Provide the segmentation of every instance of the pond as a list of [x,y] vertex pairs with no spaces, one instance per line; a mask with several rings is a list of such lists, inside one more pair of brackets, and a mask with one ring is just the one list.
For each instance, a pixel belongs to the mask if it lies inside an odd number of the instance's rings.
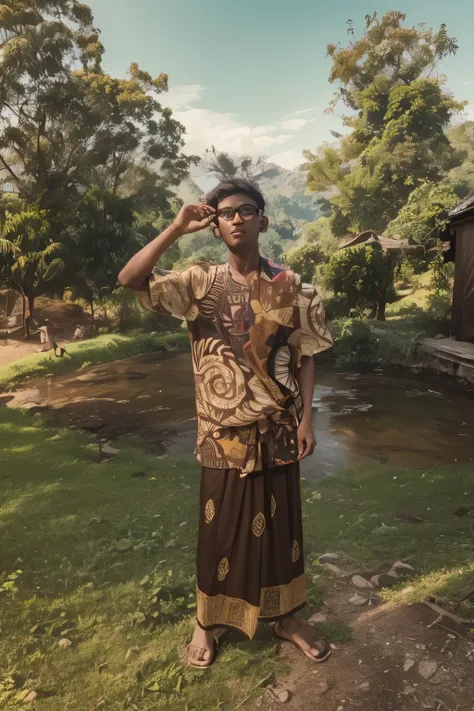
[[[474,459],[474,392],[465,385],[423,374],[415,374],[408,370],[378,372],[365,376],[336,373],[325,367],[317,367],[313,401],[314,425],[318,446],[313,457],[302,462],[302,474],[309,479],[320,478],[349,466],[369,462],[405,467],[425,467]],[[196,428],[193,384],[190,355],[160,354],[146,355],[40,381],[17,393],[8,406],[33,408],[61,425],[85,429],[107,439],[136,434],[141,435],[155,452],[192,457],[195,442]]]

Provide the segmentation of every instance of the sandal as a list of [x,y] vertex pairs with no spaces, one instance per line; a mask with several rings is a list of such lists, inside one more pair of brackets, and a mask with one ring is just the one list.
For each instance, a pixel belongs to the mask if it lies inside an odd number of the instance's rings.
[[[274,626],[273,631],[276,637],[282,640],[290,642],[299,649],[312,661],[316,663],[321,663],[327,660],[331,656],[332,650],[326,639],[322,638],[321,639],[324,643],[323,649],[319,651],[317,658],[304,649],[296,642],[292,638],[289,634],[285,632],[280,622],[278,620]],[[278,626],[279,631],[276,630]]]
[[[214,635],[213,645],[213,649],[211,650],[190,644],[186,646],[185,651],[186,649],[187,662],[189,666],[198,669],[205,669],[210,667],[214,662],[220,647],[221,641],[230,633],[230,629],[224,629],[219,634]],[[197,654],[195,658],[191,660],[190,653],[191,649],[196,650]],[[208,660],[203,660],[204,653],[210,651],[211,654]]]

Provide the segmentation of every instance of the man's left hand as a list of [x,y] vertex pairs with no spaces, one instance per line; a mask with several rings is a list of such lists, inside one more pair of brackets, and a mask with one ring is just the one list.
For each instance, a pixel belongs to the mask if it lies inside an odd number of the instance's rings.
[[316,441],[313,432],[311,422],[302,421],[297,430],[298,454],[298,461],[312,455],[316,446]]

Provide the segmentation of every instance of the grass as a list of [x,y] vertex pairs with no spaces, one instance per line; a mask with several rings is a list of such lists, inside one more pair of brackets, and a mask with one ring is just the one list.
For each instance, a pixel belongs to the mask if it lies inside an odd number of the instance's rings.
[[70,344],[66,347],[70,357],[66,356],[60,359],[48,354],[36,354],[25,358],[10,365],[0,368],[0,391],[10,390],[29,379],[72,372],[86,366],[106,363],[157,350],[176,351],[189,350],[189,337],[185,330],[154,335],[146,334],[121,335],[117,334],[100,336],[96,338]]
[[[0,408],[0,473],[3,485],[0,497],[0,534],[3,541],[0,581],[0,709],[23,709],[22,693],[33,688],[40,695],[34,706],[40,711],[82,711],[86,709],[206,711],[223,708],[233,709],[250,694],[242,709],[253,709],[261,691],[257,683],[272,678],[282,669],[270,628],[263,625],[253,642],[237,639],[225,646],[217,664],[205,673],[187,669],[179,663],[179,651],[192,633],[195,606],[194,553],[200,471],[195,462],[148,455],[137,440],[125,438],[118,442],[120,453],[110,462],[97,462],[97,445],[87,434],[45,427],[38,415]],[[327,580],[316,559],[322,552],[341,552],[360,571],[379,563],[408,557],[421,573],[407,594],[391,591],[391,598],[418,599],[429,592],[457,597],[474,585],[474,538],[471,519],[452,516],[455,508],[474,501],[473,464],[422,471],[372,466],[346,472],[304,487],[305,551],[310,583],[308,615],[321,608]],[[347,626],[336,621],[324,629],[333,641],[344,642],[351,638]],[[426,519],[420,526],[400,522],[395,515],[402,510]],[[63,650],[58,644],[65,637],[73,645]]]
[[[409,585],[387,592],[386,598],[401,601],[420,601],[428,594],[458,599],[474,587],[474,525],[472,517],[455,517],[454,512],[461,506],[474,504],[474,462],[424,470],[392,468],[379,465],[370,465],[344,472],[321,481],[315,486],[307,487],[305,494],[306,543],[313,551],[342,553],[356,569],[362,572],[384,563],[389,565],[399,559],[409,560],[419,574]],[[424,524],[414,524],[397,519],[397,513],[408,513],[423,518]],[[474,600],[472,606],[465,606],[463,613],[474,616]]]

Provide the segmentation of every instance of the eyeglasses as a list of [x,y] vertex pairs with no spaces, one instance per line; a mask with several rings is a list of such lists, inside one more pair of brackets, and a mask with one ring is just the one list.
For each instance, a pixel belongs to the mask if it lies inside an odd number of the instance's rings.
[[251,204],[241,204],[238,208],[226,207],[217,210],[217,216],[227,221],[232,221],[237,213],[243,221],[248,221],[261,213],[261,209]]

